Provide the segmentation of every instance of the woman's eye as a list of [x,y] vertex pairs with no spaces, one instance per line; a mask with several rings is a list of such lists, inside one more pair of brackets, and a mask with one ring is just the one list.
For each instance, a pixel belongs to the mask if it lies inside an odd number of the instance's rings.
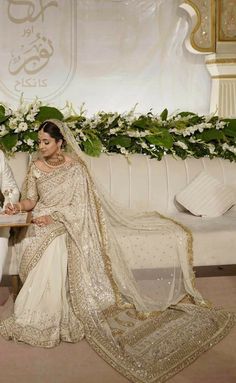
[[38,147],[40,144],[48,145],[49,143],[49,141],[39,141],[38,139],[37,143]]

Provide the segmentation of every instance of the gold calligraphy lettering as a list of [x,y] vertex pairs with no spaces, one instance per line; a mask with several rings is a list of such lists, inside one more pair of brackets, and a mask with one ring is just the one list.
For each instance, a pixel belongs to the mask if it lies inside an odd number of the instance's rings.
[[13,53],[8,67],[9,71],[12,75],[17,75],[22,69],[26,73],[30,75],[38,73],[42,69],[46,66],[48,62],[54,51],[51,40],[44,38],[46,37],[41,37],[40,33],[37,33],[34,40],[29,41],[27,45],[21,45],[20,50],[17,55]]
[[[43,22],[44,18],[45,10],[50,7],[58,7],[58,1],[53,0],[48,2],[49,3],[43,4],[43,0],[8,0],[8,16],[11,21],[18,24],[26,22],[33,22],[39,18],[41,16]],[[37,5],[36,3],[38,3],[38,7]]]
[[47,87],[47,80],[45,77],[44,79],[36,78],[28,77],[30,78],[22,78],[18,80],[15,81],[14,89],[18,92],[22,92],[24,88],[43,87]]

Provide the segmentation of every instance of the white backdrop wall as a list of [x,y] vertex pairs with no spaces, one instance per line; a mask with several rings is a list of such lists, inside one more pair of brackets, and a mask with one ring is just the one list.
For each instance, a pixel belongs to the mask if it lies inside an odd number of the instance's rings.
[[0,52],[1,57],[0,76],[0,100],[16,106],[22,93],[26,100],[32,100],[36,95],[45,102],[61,107],[69,100],[77,110],[84,101],[89,114],[102,110],[109,111],[128,111],[138,102],[137,111],[148,111],[151,107],[156,113],[167,107],[171,112],[178,110],[188,110],[206,114],[209,109],[210,87],[210,77],[207,72],[202,55],[194,55],[186,50],[184,42],[189,30],[187,15],[179,7],[181,0],[34,0],[24,2],[16,0],[0,0]]

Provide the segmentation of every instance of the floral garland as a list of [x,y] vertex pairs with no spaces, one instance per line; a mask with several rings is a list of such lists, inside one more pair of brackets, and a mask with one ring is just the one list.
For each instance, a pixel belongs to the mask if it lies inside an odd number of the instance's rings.
[[131,153],[141,153],[160,160],[164,154],[171,154],[182,158],[191,157],[199,158],[207,156],[211,158],[216,157],[226,158],[232,161],[236,161],[236,119],[222,119],[214,115],[202,116],[189,112],[180,112],[169,117],[167,108],[159,115],[155,115],[151,110],[145,114],[136,115],[135,108],[125,114],[99,112],[90,118],[86,116],[82,106],[78,114],[73,110],[72,104],[67,104],[62,110],[46,105],[37,99],[27,104],[22,99],[19,106],[15,112],[4,104],[0,104],[0,147],[6,154],[12,154],[19,151],[24,152],[34,152],[37,148],[37,130],[42,122],[50,118],[55,118],[65,122],[72,131],[79,145],[84,152],[92,156],[98,156],[103,152],[110,153],[115,152],[127,156]]

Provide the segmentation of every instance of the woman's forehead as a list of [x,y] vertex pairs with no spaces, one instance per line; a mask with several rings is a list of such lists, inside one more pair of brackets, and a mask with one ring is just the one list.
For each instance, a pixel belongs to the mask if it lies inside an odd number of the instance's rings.
[[53,138],[47,133],[42,130],[41,129],[38,133],[38,137],[41,139],[44,139],[49,140]]

